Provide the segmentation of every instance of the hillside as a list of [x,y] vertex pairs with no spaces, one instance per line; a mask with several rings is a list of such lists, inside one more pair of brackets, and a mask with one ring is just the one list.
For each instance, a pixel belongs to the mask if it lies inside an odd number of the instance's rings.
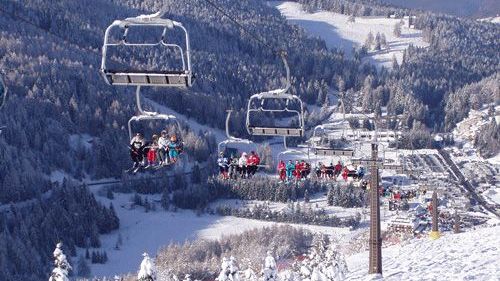
[[388,68],[392,68],[393,64],[393,56],[398,62],[402,64],[403,54],[410,44],[416,47],[425,47],[429,45],[422,40],[422,31],[408,28],[408,20],[402,20],[406,23],[402,26],[402,36],[396,37],[393,32],[395,24],[399,23],[401,19],[382,17],[360,17],[354,18],[354,22],[349,22],[349,16],[337,13],[324,11],[319,11],[312,13],[306,13],[300,3],[284,1],[269,2],[278,9],[287,19],[290,23],[300,26],[306,30],[310,36],[321,38],[329,48],[333,49],[337,48],[343,51],[347,56],[352,58],[354,54],[353,50],[359,49],[364,45],[370,32],[375,37],[377,33],[383,34],[387,41],[387,45],[380,50],[368,50],[368,56],[364,59],[374,64]]
[[[498,276],[500,253],[500,238],[498,234],[500,226],[482,228],[459,234],[448,234],[437,240],[426,238],[414,240],[404,244],[384,248],[382,252],[383,258],[383,280],[497,280]],[[368,261],[368,252],[346,258],[350,272],[346,280],[366,280],[366,268]]]

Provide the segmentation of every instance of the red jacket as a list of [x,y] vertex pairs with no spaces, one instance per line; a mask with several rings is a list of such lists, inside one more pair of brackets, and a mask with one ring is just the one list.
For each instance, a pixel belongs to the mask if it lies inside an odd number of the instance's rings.
[[249,156],[247,161],[247,165],[259,165],[260,163],[260,157],[259,159],[258,155],[254,154]]
[[286,168],[285,162],[280,162],[278,165],[278,171],[285,170]]
[[334,169],[336,170],[334,171],[341,172],[342,169],[342,165],[341,164],[337,164]]

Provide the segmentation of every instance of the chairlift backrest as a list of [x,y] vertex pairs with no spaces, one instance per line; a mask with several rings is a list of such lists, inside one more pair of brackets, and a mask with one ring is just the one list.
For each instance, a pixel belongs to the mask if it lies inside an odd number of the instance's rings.
[[[167,19],[162,19],[160,13],[152,15],[142,15],[137,17],[114,21],[106,30],[102,52],[101,72],[107,83],[111,85],[153,86],[176,87],[191,87],[193,78],[191,66],[189,36],[187,30],[181,23]],[[173,49],[179,51],[181,55],[182,69],[152,70],[127,69],[123,70],[109,69],[108,47],[124,47],[136,48],[159,47]],[[152,43],[146,42],[132,43],[127,41],[128,32],[130,27],[163,28],[162,36],[157,41]],[[184,48],[177,44],[167,42],[167,34],[174,29],[179,29],[185,34],[185,44]],[[113,43],[111,39],[111,31],[117,28],[121,29],[122,35],[121,39]]]
[[134,133],[132,128],[132,124],[135,123],[139,122],[156,121],[163,121],[166,123],[172,123],[176,128],[176,133],[180,133],[181,128],[179,123],[176,117],[172,115],[160,114],[155,114],[153,115],[143,115],[133,116],[128,122],[128,128],[130,140],[132,140],[135,134]]
[[[271,136],[285,136],[300,137],[304,135],[304,112],[302,100],[294,95],[288,94],[281,90],[272,91],[256,94],[251,96],[248,102],[247,110],[246,123],[247,130],[250,135]],[[293,117],[297,123],[295,125],[279,126],[272,126],[259,124],[251,118],[255,116],[261,113],[273,114],[286,113]],[[265,108],[264,105],[266,100],[273,100],[284,105],[284,107],[276,108]],[[289,104],[295,104],[296,108],[289,108]]]

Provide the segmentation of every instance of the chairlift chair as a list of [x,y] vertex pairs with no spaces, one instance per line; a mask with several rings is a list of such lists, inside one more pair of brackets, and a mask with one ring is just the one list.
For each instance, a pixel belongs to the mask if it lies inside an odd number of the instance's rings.
[[315,127],[313,131],[313,135],[310,142],[311,148],[314,154],[318,156],[343,156],[354,157],[354,150],[350,149],[343,149],[327,147],[321,145],[321,141],[319,144],[314,141],[318,138],[318,131],[323,130],[323,131],[328,130],[334,130],[339,128],[334,124],[322,124],[324,125],[319,125]]
[[286,162],[288,160],[303,160],[306,158],[309,163],[311,162],[309,153],[302,150],[294,149],[288,147],[287,144],[286,137],[283,137],[284,141],[284,146],[285,150],[279,153],[278,156],[278,162],[282,160]]
[[[289,94],[288,91],[290,88],[290,70],[284,53],[281,53],[282,60],[285,66],[287,78],[285,88],[255,94],[251,96],[248,102],[246,120],[246,127],[249,134],[255,136],[268,136],[299,137],[304,136],[304,111],[303,104],[300,98],[295,95]],[[266,114],[285,113],[290,114],[296,118],[297,124],[294,126],[271,126],[256,124],[252,121],[252,117],[259,113],[268,113]],[[286,105],[283,108],[265,108],[264,104],[266,100],[272,100],[278,103]],[[291,104],[299,105],[295,108],[287,108]]]
[[239,155],[243,151],[247,152],[251,151],[255,151],[257,147],[255,143],[249,140],[245,139],[237,138],[231,135],[229,131],[229,125],[230,117],[232,113],[232,110],[228,110],[226,120],[226,133],[227,139],[223,141],[218,144],[218,153],[224,152],[225,156],[235,155]]
[[[177,87],[188,87],[192,86],[193,77],[191,65],[189,36],[185,27],[179,22],[168,19],[161,18],[164,14],[159,12],[152,15],[142,15],[122,20],[116,20],[106,29],[102,53],[101,72],[107,83],[111,85],[119,85]],[[136,69],[116,70],[108,68],[108,48],[117,47],[121,46],[142,48],[161,47],[168,49],[173,49],[179,51],[181,55],[182,69],[154,70],[140,70]],[[159,28],[163,28],[162,34],[158,41],[153,43],[133,43],[127,41],[127,36],[130,28],[134,27]],[[182,30],[185,36],[185,45],[183,49],[179,44],[169,43],[166,36],[174,29]],[[118,27],[122,32],[121,40],[114,42],[111,38],[111,31]]]

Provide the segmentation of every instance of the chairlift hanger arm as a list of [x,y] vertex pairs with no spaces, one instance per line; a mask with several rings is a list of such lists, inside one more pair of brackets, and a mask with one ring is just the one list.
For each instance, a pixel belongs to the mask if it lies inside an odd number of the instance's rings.
[[7,100],[8,88],[2,76],[0,74],[0,85],[2,88],[3,93],[1,94],[0,99],[0,111],[4,106]]

